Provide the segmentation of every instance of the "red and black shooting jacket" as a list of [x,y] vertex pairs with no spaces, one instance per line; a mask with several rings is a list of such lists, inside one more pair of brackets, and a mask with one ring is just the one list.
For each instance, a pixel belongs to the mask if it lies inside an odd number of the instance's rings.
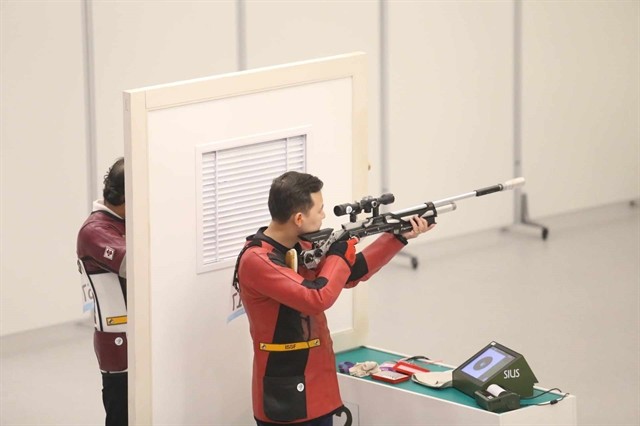
[[86,219],[78,234],[77,243],[78,266],[84,282],[91,287],[90,293],[95,302],[94,315],[95,330],[94,335],[94,347],[100,368],[104,372],[123,372],[127,370],[127,342],[126,333],[127,329],[126,282],[126,247],[125,220],[117,215],[100,201],[94,201],[92,214]]
[[[326,317],[324,312],[334,304],[343,289],[352,287],[369,278],[390,260],[407,243],[404,238],[385,233],[358,254],[352,268],[338,255],[328,255],[316,269],[310,270],[301,265],[296,272],[285,265],[285,254],[289,249],[263,234],[266,228],[261,228],[256,234],[249,237],[239,260],[237,270],[240,295],[248,317],[254,352],[252,390],[254,417],[260,421],[275,423],[302,423],[328,415],[343,406],[339,392],[334,354]],[[294,247],[298,253],[311,247],[302,242]]]

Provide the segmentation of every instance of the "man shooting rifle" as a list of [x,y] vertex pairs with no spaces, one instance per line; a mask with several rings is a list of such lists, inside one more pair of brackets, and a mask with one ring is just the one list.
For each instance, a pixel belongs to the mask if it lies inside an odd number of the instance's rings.
[[[312,270],[294,262],[303,250],[311,250],[311,244],[300,239],[300,235],[318,232],[325,216],[321,180],[309,174],[294,172],[287,172],[274,180],[270,188],[268,204],[272,219],[269,225],[260,229],[249,238],[238,257],[233,285],[239,293],[249,321],[253,345],[253,410],[257,425],[289,424],[311,426],[331,426],[333,415],[345,412],[339,391],[334,353],[325,311],[333,305],[343,289],[352,287],[369,278],[387,263],[404,247],[408,240],[432,229],[424,218],[416,216],[404,221],[412,225],[403,232],[383,234],[373,243],[360,252],[356,253],[357,238],[342,238],[330,245],[324,253],[324,261]],[[293,252],[294,261],[287,265],[287,253]]]

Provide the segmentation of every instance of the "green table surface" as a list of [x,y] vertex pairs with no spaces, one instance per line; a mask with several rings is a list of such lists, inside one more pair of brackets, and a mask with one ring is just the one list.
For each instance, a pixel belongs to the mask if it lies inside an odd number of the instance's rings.
[[[463,405],[480,409],[473,398],[453,388],[439,389],[432,388],[418,384],[410,380],[399,384],[392,384],[376,380],[375,382],[381,384],[445,400]],[[374,361],[380,364],[387,361],[397,361],[404,356],[393,353],[370,348],[365,346],[361,346],[356,348],[341,352],[336,353],[336,368],[339,372],[338,366],[340,363],[348,361],[354,363],[368,361]],[[550,401],[562,396],[552,392],[543,395],[522,401],[522,404],[536,404]],[[451,368],[433,364],[428,364],[417,362],[415,363],[425,367],[432,371],[444,371],[451,370]],[[534,395],[540,395],[543,391],[534,388]],[[357,379],[372,381],[369,376]]]

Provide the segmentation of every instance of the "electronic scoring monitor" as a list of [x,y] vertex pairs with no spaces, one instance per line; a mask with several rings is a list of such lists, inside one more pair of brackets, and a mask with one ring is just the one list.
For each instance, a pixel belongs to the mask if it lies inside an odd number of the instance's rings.
[[492,342],[469,359],[460,365],[453,373],[453,387],[471,396],[476,390],[485,389],[492,384],[497,384],[506,389],[523,396],[531,396],[533,392],[533,384],[538,381],[522,355],[496,342]]

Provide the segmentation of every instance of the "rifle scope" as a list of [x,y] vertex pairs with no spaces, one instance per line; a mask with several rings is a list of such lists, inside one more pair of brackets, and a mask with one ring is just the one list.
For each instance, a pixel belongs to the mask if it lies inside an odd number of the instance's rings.
[[374,215],[378,214],[379,205],[385,205],[393,203],[396,199],[392,193],[386,193],[377,198],[370,196],[364,197],[359,201],[355,201],[352,203],[346,203],[335,206],[333,210],[336,216],[351,215],[356,215],[363,211],[368,213],[374,210]]

